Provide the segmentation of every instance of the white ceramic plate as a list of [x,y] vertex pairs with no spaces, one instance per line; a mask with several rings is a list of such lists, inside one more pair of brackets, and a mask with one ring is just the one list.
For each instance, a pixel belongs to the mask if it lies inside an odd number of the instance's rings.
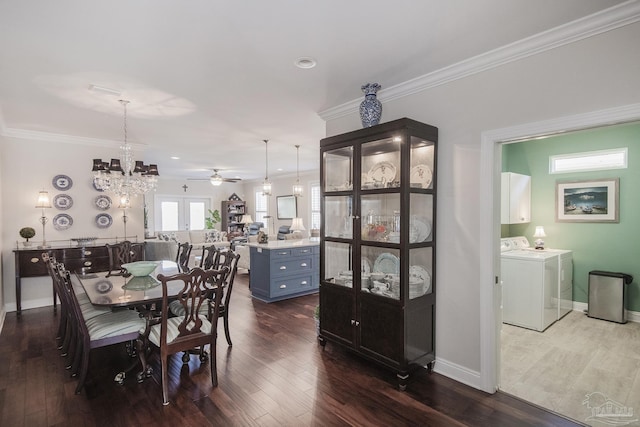
[[73,220],[71,216],[67,214],[58,214],[52,219],[53,227],[57,230],[66,230],[69,228],[73,225]]
[[388,274],[399,274],[399,258],[391,253],[381,253],[376,259],[374,263],[373,272],[382,272]]
[[110,197],[106,195],[100,195],[95,198],[95,204],[99,210],[106,210],[110,208],[112,204],[112,201]]
[[[431,277],[429,273],[426,269],[418,265],[414,265],[409,268],[410,296],[410,298],[414,298],[425,294],[429,292],[431,288]],[[421,286],[412,285],[412,283],[416,284],[417,280],[421,282]]]
[[368,174],[369,180],[370,182],[385,184],[394,181],[396,174],[396,168],[393,164],[389,162],[384,161],[375,164],[370,170]]
[[54,197],[53,202],[54,205],[57,209],[62,210],[66,210],[72,207],[73,205],[73,200],[69,195],[65,194],[59,194]]
[[409,239],[410,243],[422,242],[427,241],[431,234],[432,228],[431,223],[428,219],[414,215],[410,219],[410,232]]
[[432,181],[432,170],[426,165],[419,164],[413,167],[410,172],[410,183],[411,187],[423,188],[425,189],[430,188]]
[[111,226],[113,221],[112,217],[109,214],[105,213],[101,213],[96,216],[95,221],[98,228],[107,228]]

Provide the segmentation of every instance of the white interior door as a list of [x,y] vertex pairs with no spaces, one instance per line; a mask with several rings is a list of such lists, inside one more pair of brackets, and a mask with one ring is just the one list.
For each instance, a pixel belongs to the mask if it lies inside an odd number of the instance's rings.
[[193,198],[170,196],[155,196],[155,223],[160,231],[195,230],[200,230],[205,228],[205,218],[210,208],[210,199],[206,198]]

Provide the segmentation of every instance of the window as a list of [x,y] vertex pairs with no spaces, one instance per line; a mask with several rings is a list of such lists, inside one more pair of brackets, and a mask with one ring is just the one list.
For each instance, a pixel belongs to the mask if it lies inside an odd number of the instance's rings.
[[255,188],[255,222],[261,222],[268,228],[269,221],[268,214],[268,204],[269,196],[264,195],[262,187]]
[[311,208],[310,229],[319,229],[320,227],[321,216],[320,211],[320,186],[319,182],[310,184],[310,196]]
[[599,170],[616,169],[627,168],[627,147],[621,148],[569,154],[562,155],[550,156],[549,161],[549,173],[553,174],[579,172]]
[[205,229],[205,217],[210,207],[210,200],[206,198],[190,198],[170,196],[156,196],[155,201],[155,215],[154,220],[155,224],[160,224],[160,231],[197,230]]

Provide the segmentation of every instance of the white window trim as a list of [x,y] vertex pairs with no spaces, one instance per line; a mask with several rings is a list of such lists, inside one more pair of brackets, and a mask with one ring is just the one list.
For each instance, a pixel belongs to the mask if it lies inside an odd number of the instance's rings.
[[[568,154],[549,156],[549,174],[555,174],[583,172],[602,170],[625,169],[627,168],[628,158],[628,148],[626,147],[619,148],[593,151]],[[582,167],[578,167],[570,169],[558,170],[558,161],[574,159],[576,160],[583,159],[590,159],[594,160],[600,157],[612,156],[610,155],[623,155],[622,163],[601,163],[601,165],[591,165]]]

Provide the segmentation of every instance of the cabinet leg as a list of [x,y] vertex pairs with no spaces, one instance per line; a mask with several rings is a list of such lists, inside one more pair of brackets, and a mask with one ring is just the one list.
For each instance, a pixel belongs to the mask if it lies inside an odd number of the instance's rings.
[[324,348],[326,344],[326,340],[321,336],[318,336],[317,338],[320,345]]
[[432,373],[433,371],[433,369],[435,361],[431,361],[433,362],[428,363],[427,368],[428,373]]
[[398,387],[400,391],[405,391],[406,389],[407,383],[409,376],[408,374],[397,373],[398,383]]

